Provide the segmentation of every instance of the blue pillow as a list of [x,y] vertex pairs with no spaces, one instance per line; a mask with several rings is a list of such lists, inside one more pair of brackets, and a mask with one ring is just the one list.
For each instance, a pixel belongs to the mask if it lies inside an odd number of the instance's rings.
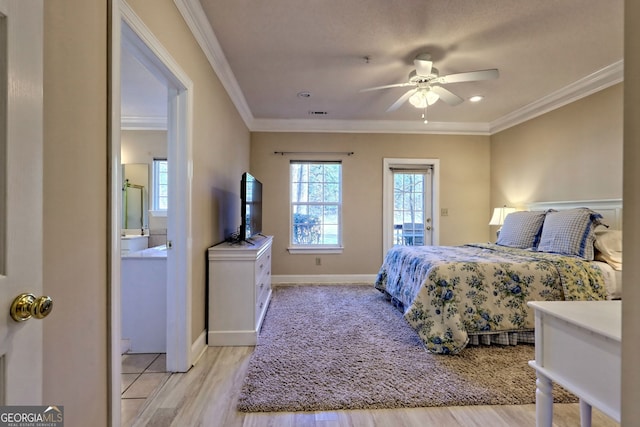
[[499,234],[496,244],[506,246],[523,249],[534,248],[538,245],[541,231],[545,217],[545,211],[517,211],[507,215],[501,228]]
[[602,224],[602,215],[587,208],[577,208],[560,211],[551,212],[546,215],[538,248],[539,252],[548,252],[579,257],[589,261],[594,260],[594,248],[595,234],[594,230],[596,226]]

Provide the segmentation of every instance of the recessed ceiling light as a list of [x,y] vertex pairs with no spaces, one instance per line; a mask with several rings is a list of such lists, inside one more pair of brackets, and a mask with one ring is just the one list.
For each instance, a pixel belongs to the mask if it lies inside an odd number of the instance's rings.
[[298,92],[297,95],[300,98],[309,98],[311,97],[311,93],[307,91],[300,91],[302,92]]
[[474,102],[478,102],[482,100],[483,98],[484,97],[480,95],[476,95],[469,98],[469,101]]

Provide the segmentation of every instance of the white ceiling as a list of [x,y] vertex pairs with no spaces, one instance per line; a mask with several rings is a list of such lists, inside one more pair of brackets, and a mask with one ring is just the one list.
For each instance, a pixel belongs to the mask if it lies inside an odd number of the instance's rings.
[[[371,0],[365,1],[325,0],[272,0],[268,1],[174,0],[248,126],[252,130],[392,131],[492,133],[622,80],[623,38],[623,0],[481,0]],[[416,54],[429,52],[440,75],[498,67],[501,76],[495,80],[449,84],[448,89],[465,99],[477,94],[485,96],[481,103],[466,102],[454,107],[440,101],[428,108],[429,124],[424,125],[420,117],[422,111],[407,103],[393,113],[385,110],[407,90],[398,88],[361,93],[362,88],[406,82]],[[310,98],[297,97],[300,91],[311,92]],[[324,111],[326,115],[310,115],[309,111]]]
[[129,44],[123,43],[121,51],[121,113],[123,129],[166,129],[168,100],[168,90],[166,84],[155,77],[140,61]]

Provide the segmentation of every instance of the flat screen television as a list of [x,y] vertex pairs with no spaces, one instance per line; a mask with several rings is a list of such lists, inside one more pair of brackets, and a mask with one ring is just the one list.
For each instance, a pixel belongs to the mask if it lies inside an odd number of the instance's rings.
[[241,214],[240,239],[246,240],[262,232],[262,183],[249,173],[247,172],[242,175],[241,184]]

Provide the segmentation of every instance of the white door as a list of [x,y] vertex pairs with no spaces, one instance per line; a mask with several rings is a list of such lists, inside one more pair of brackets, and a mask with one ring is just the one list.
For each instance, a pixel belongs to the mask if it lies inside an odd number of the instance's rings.
[[[42,58],[43,6],[41,0],[0,0],[0,194],[0,290],[0,358],[0,405],[42,405],[42,370],[43,344],[42,320],[32,318],[19,322],[8,316],[15,297],[24,293],[42,296],[42,241],[43,111]],[[40,300],[32,301],[26,297],[24,305],[17,306],[18,312],[27,316],[24,310],[38,307],[48,313],[52,305]]]
[[385,158],[383,162],[383,257],[393,245],[408,245],[413,246],[438,245],[438,217],[433,214],[438,211],[438,200],[437,196],[439,165],[438,159],[415,159],[407,158],[395,159]]

